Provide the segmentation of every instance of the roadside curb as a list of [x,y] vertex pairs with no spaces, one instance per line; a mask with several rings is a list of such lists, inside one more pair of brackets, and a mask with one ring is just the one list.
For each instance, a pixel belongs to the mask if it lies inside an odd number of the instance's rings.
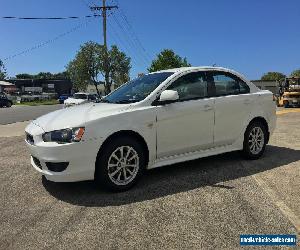
[[10,124],[4,125],[0,125],[0,137],[11,137],[20,136],[24,135],[24,131],[26,127],[31,121],[26,121],[22,122],[18,122]]

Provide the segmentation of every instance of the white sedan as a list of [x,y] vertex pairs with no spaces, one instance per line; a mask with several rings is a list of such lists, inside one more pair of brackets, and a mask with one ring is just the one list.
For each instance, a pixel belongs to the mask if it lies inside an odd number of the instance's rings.
[[247,159],[256,159],[262,156],[276,123],[275,102],[271,92],[259,89],[241,75],[229,69],[213,67],[190,67],[186,68],[173,69],[152,73],[138,78],[122,86],[104,98],[101,103],[90,103],[56,111],[43,116],[31,122],[26,129],[26,141],[31,153],[31,163],[33,167],[50,181],[59,182],[69,182],[95,179],[101,185],[112,190],[119,191],[128,189],[134,185],[141,176],[144,170],[232,151],[241,151]]
[[96,100],[96,96],[92,94],[84,93],[76,93],[72,96],[74,97],[70,97],[64,101],[64,107],[68,107],[76,105],[78,105],[90,102]]

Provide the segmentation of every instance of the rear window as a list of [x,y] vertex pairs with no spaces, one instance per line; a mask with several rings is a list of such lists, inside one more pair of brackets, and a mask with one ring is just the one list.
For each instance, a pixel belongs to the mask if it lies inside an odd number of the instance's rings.
[[245,82],[233,75],[226,72],[211,72],[211,78],[210,80],[214,82],[215,88],[215,95],[217,96],[236,95],[241,94],[245,94],[250,92],[250,88],[249,87]]

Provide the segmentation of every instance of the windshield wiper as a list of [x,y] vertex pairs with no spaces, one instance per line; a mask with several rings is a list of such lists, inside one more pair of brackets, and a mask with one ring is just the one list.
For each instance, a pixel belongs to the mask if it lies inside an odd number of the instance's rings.
[[111,102],[106,99],[102,99],[98,102],[103,103],[109,103]]

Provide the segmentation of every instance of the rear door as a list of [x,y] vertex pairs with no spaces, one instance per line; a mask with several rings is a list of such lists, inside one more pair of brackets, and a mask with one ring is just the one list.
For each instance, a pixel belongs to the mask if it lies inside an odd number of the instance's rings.
[[224,146],[229,145],[233,143],[238,139],[241,134],[246,123],[250,115],[255,98],[255,95],[251,94],[249,86],[241,79],[231,73],[219,71],[208,71],[208,77],[209,81],[214,85],[215,107],[214,143],[214,147],[220,146]]

